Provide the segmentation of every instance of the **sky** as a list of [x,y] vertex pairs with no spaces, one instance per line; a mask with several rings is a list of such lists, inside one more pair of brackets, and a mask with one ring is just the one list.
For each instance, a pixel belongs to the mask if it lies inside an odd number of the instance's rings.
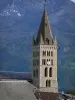
[[75,0],[71,0],[71,1],[75,3]]

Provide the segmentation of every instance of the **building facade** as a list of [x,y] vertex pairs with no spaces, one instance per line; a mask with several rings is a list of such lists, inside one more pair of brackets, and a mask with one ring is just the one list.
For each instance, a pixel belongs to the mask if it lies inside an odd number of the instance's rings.
[[56,37],[53,37],[52,34],[51,29],[49,24],[48,19],[47,13],[45,7],[44,10],[43,14],[39,28],[38,33],[36,37],[33,37],[33,43],[32,47],[33,55],[32,53],[33,58],[32,56],[33,62],[33,67],[32,71],[33,83],[37,88],[39,88],[40,91],[47,92],[58,92],[58,88],[57,75],[57,42]]

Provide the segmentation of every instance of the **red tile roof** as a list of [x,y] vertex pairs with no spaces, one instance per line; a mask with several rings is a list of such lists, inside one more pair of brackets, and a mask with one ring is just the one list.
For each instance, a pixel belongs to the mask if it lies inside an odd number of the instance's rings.
[[46,92],[36,92],[34,93],[37,99],[39,99],[39,98],[43,100],[56,100],[58,98],[59,94],[58,93]]

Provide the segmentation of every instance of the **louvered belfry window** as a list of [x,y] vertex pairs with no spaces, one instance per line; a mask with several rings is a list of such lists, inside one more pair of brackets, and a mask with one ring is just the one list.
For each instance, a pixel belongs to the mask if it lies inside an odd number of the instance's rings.
[[49,68],[49,77],[52,77],[52,68],[53,67]]
[[43,56],[46,56],[46,51],[43,51]]
[[48,75],[48,68],[46,66],[45,71],[44,73],[46,78]]

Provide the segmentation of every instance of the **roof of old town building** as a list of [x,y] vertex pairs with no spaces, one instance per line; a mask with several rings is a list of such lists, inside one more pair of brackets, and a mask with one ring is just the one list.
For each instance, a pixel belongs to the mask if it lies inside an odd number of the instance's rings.
[[36,92],[34,93],[37,99],[46,100],[55,100],[59,97],[59,93],[47,92]]

